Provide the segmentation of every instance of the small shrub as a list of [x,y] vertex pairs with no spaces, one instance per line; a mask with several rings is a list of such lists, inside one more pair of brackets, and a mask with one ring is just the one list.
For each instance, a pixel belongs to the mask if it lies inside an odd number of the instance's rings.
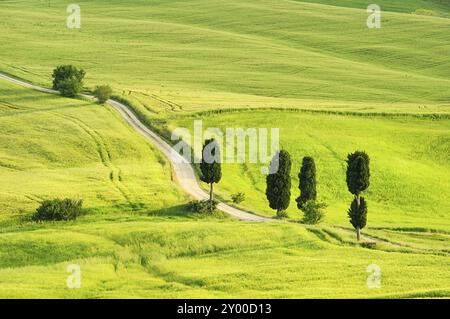
[[308,201],[303,205],[302,210],[304,212],[304,216],[303,221],[306,224],[317,224],[324,220],[325,215],[324,208],[328,207],[325,203],[319,202],[313,200],[309,200],[311,201]]
[[[191,211],[197,213],[205,214],[209,214],[211,213],[210,206],[210,202],[209,200],[197,201],[199,200],[194,200],[189,203],[188,208]],[[212,202],[213,206],[213,211],[215,211],[217,207],[218,202],[216,201],[214,201]]]
[[288,213],[284,210],[279,210],[281,211],[277,211],[276,218],[280,219],[287,218],[289,217]]
[[75,220],[82,212],[82,200],[76,200],[65,198],[67,199],[59,199],[47,200],[43,201],[36,211],[33,216],[33,220],[38,221],[58,221]]
[[244,201],[245,201],[245,194],[241,192],[233,194],[231,196],[233,203],[238,204]]
[[100,85],[102,86],[97,86],[93,93],[96,98],[97,98],[98,102],[98,103],[103,104],[110,99],[112,92],[112,90],[110,86],[106,85]]

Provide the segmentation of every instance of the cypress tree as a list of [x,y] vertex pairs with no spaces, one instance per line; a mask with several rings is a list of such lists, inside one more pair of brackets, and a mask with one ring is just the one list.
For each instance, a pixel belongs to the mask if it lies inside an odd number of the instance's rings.
[[291,192],[290,193],[291,185],[291,181],[290,174],[292,163],[289,152],[282,150],[275,155],[271,163],[272,167],[274,165],[278,165],[278,169],[273,174],[269,174],[266,179],[267,188],[266,189],[266,196],[269,202],[269,207],[277,211],[277,216],[281,217],[283,212],[289,207]]
[[348,213],[351,223],[356,230],[358,242],[360,239],[360,231],[366,226],[367,214],[367,202],[361,197],[361,193],[369,187],[370,183],[370,171],[369,167],[370,163],[370,157],[364,152],[358,151],[348,155],[347,162],[346,183],[347,181],[348,190],[355,196]]
[[210,199],[209,197],[210,205],[210,210],[212,213],[213,207],[213,202],[214,198],[213,191],[213,184],[218,183],[221,179],[222,175],[221,168],[220,153],[220,149],[218,143],[213,139],[205,140],[205,144],[203,145],[202,158],[200,165],[201,175],[200,180],[210,185]]
[[299,175],[299,182],[300,196],[296,199],[298,208],[301,209],[306,202],[310,200],[316,200],[317,196],[316,187],[316,168],[314,160],[312,157],[304,157],[302,163],[301,169]]
[[369,156],[364,152],[358,151],[348,155],[347,162],[347,174],[346,172],[348,190],[357,197],[360,193],[368,188],[370,184],[370,172],[369,167],[370,161]]

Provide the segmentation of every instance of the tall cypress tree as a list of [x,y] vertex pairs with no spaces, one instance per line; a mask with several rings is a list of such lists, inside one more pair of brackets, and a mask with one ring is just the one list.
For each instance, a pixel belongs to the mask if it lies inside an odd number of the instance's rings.
[[367,216],[367,204],[365,200],[360,194],[370,186],[370,157],[364,152],[358,151],[348,155],[347,162],[347,169],[346,178],[348,189],[355,197],[348,212],[348,214],[351,223],[356,230],[358,242],[360,239],[360,231],[366,226]]
[[277,211],[277,216],[282,216],[282,212],[283,212],[289,207],[291,192],[291,179],[290,174],[292,163],[289,152],[282,150],[277,154],[275,155],[271,163],[272,167],[274,165],[278,165],[278,169],[273,174],[269,174],[266,179],[267,188],[266,189],[266,196],[269,202],[269,207]]
[[317,196],[316,187],[316,168],[314,160],[312,157],[304,157],[302,163],[301,169],[299,175],[299,182],[300,196],[296,199],[298,208],[301,209],[306,202],[310,200],[316,200]]
[[202,155],[202,159],[200,165],[200,169],[202,173],[200,179],[204,182],[210,184],[210,210],[212,213],[213,207],[213,202],[214,198],[213,189],[213,184],[218,183],[221,179],[222,175],[221,168],[221,164],[220,157],[221,159],[219,144],[213,139],[208,139],[203,146]]

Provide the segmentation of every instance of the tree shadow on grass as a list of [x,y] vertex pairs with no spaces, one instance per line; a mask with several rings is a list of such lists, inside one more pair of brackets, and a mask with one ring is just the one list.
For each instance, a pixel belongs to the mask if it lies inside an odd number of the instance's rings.
[[154,217],[175,218],[186,218],[197,219],[210,218],[223,219],[227,216],[217,210],[211,214],[200,213],[190,210],[188,202],[187,204],[183,204],[157,209],[151,210],[151,209],[146,212],[146,216]]
[[155,208],[151,203],[133,202],[134,203],[128,203],[118,204],[106,207],[105,206],[99,207],[92,207],[85,209],[85,215],[110,215],[111,217],[116,216],[136,216],[157,217],[180,218],[198,218],[203,215],[190,211],[187,204],[181,204],[168,207],[159,208]]
[[192,217],[192,218],[199,215],[189,210],[188,205],[189,204],[181,204],[179,205],[172,206],[170,207],[166,207],[158,209],[150,209],[146,214],[147,216],[164,217]]
[[124,203],[112,205],[84,207],[81,214],[76,220],[72,221],[49,222],[38,224],[34,222],[32,218],[35,212],[34,210],[27,211],[11,219],[5,226],[11,224],[11,226],[25,225],[36,226],[41,229],[43,225],[59,224],[57,225],[69,225],[75,223],[82,223],[102,220],[109,221],[124,221],[141,220],[144,218],[179,219],[195,219],[195,220],[208,218],[221,219],[225,218],[222,213],[217,212],[210,214],[204,214],[191,211],[188,203],[171,206],[170,207],[156,208],[150,203],[134,203]]

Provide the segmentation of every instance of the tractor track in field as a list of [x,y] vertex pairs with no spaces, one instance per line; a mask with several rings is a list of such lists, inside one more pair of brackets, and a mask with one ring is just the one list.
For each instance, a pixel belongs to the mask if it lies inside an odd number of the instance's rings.
[[168,100],[164,100],[164,99],[155,94],[151,94],[143,92],[137,91],[132,91],[130,90],[131,93],[139,94],[145,96],[158,102],[166,106],[171,109],[171,111],[175,112],[178,111],[183,110],[183,108],[181,105],[174,102]]
[[60,114],[56,115],[70,122],[83,131],[90,137],[95,144],[97,149],[97,152],[102,163],[106,168],[110,170],[108,178],[111,183],[113,184],[116,189],[124,198],[132,209],[135,210],[135,206],[131,198],[133,197],[130,190],[122,183],[121,172],[120,168],[114,165],[110,151],[107,145],[100,134],[89,126],[81,120],[76,118]]
[[[121,116],[134,130],[140,134],[157,149],[162,152],[171,163],[173,172],[175,179],[184,191],[190,196],[198,200],[204,200],[210,197],[199,185],[192,165],[182,156],[173,150],[171,146],[149,128],[143,124],[127,106],[110,98],[106,103],[116,110]],[[221,202],[218,204],[217,208],[228,215],[242,221],[255,222],[277,222],[274,219],[260,216],[241,210]],[[35,85],[19,79],[0,73],[0,79],[31,89],[44,93],[55,94],[60,94],[56,90],[50,89]],[[93,99],[93,95],[83,94],[82,96],[86,98]],[[102,160],[108,161],[108,157],[106,154]],[[116,174],[109,177],[116,180]]]
[[16,110],[20,109],[20,107],[11,103],[4,101],[0,101],[0,106],[3,106],[9,109]]

